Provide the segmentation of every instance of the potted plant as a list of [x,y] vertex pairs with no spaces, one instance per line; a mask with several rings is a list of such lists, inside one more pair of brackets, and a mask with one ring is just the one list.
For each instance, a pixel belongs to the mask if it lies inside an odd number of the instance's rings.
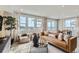
[[[16,25],[15,20],[15,18],[11,16],[9,16],[5,17],[7,16],[3,17],[6,18],[5,23],[5,25],[9,26],[5,29],[8,30],[10,30],[10,36],[13,36],[12,35],[12,30],[16,28],[15,25]],[[14,39],[11,37],[12,41]]]

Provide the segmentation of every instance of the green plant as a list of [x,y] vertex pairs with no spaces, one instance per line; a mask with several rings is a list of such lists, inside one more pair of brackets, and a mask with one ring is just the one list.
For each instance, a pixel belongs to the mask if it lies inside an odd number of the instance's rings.
[[15,24],[16,26],[15,19],[15,18],[11,16],[9,16],[5,17],[7,16],[3,17],[6,18],[5,23],[5,25],[9,26],[5,29],[8,30],[10,30],[10,36],[13,28],[14,30],[15,28]]

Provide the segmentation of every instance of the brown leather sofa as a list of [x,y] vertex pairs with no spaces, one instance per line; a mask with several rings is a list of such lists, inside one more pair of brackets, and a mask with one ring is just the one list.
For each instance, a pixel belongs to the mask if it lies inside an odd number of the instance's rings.
[[62,41],[56,38],[51,37],[43,35],[42,34],[41,39],[48,41],[48,43],[49,43],[65,51],[70,53],[74,51],[75,51],[75,50],[77,46],[77,37],[70,37],[66,43],[66,41]]

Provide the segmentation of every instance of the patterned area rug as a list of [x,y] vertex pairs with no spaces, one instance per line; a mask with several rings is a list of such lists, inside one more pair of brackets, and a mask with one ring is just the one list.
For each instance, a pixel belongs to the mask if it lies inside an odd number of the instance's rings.
[[9,52],[10,53],[47,53],[48,52],[47,47],[37,47],[39,48],[33,47],[33,43],[31,42],[28,43],[20,44],[17,43],[13,44]]
[[9,52],[10,53],[29,53],[30,51],[31,42],[22,44],[15,43],[13,44]]

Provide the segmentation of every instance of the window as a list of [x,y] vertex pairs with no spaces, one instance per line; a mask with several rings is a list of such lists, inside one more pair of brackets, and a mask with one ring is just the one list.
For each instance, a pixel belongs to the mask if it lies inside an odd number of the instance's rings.
[[49,21],[47,22],[48,30],[51,30],[56,29],[57,25],[56,27],[56,21]]
[[51,26],[52,26],[53,29],[55,26],[55,22],[53,21]]
[[34,26],[35,20],[34,22],[35,18],[28,18],[28,27],[34,27]]
[[71,27],[71,21],[69,20],[65,20],[65,24],[64,22],[65,27]]
[[65,20],[64,25],[66,27],[74,27],[75,25],[75,20]]
[[51,28],[51,22],[48,22],[48,30],[52,29]]
[[41,19],[32,18],[28,18],[28,27],[41,27],[42,24]]
[[20,16],[20,21],[19,19],[20,25],[20,31],[23,32],[25,30],[26,26],[26,17],[24,16]]
[[37,20],[36,24],[37,22],[36,27],[41,27],[42,23],[41,20],[43,19],[37,19]]
[[27,24],[21,23],[20,22],[20,27],[25,27],[26,25]]
[[24,33],[28,31],[28,32],[32,32],[37,30],[41,30],[40,29],[42,25],[42,18],[35,17],[27,16],[20,16],[19,19],[19,25],[20,33]]
[[48,22],[48,27],[51,27],[51,22]]
[[75,20],[71,20],[71,26],[74,27],[75,27]]
[[26,23],[26,17],[24,16],[20,16],[20,23]]

